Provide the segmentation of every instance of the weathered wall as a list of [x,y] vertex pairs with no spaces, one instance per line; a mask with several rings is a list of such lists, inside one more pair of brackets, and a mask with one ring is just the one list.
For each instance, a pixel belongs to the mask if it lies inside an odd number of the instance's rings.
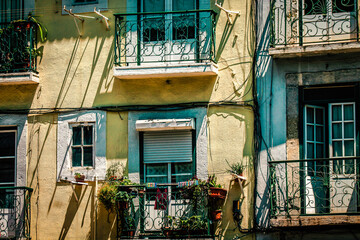
[[[226,13],[219,11],[216,35],[219,73],[218,77],[203,77],[163,79],[121,80],[113,78],[114,48],[114,13],[126,13],[126,1],[109,0],[109,10],[101,13],[110,18],[110,31],[105,31],[105,24],[98,20],[86,19],[84,23],[77,22],[82,35],[80,37],[72,16],[61,14],[61,1],[36,0],[35,15],[48,28],[48,40],[44,43],[39,43],[39,47],[43,46],[43,55],[38,65],[40,80],[39,86],[8,86],[0,88],[0,109],[37,109],[38,112],[28,116],[27,160],[28,164],[27,175],[28,186],[34,189],[32,198],[31,235],[33,239],[107,239],[114,238],[116,234],[116,223],[114,213],[109,214],[96,202],[97,182],[89,182],[88,186],[72,186],[68,183],[57,183],[56,160],[58,134],[57,129],[58,115],[54,113],[48,114],[41,113],[55,109],[75,110],[82,108],[146,104],[164,104],[196,102],[213,102],[230,101],[237,102],[239,106],[210,106],[207,110],[207,160],[208,172],[216,174],[220,183],[230,190],[224,206],[225,213],[218,231],[227,239],[240,234],[232,218],[232,202],[241,198],[238,184],[230,183],[231,176],[226,172],[227,166],[225,159],[231,163],[241,161],[247,166],[244,176],[248,178],[245,185],[245,194],[242,206],[243,221],[239,224],[244,231],[253,227],[253,191],[254,187],[253,156],[253,140],[254,116],[252,108],[243,104],[251,105],[253,81],[252,63],[254,51],[254,36],[253,1],[223,1],[225,8],[235,11],[240,11],[240,16],[228,32]],[[108,166],[114,162],[119,162],[128,167],[128,112],[107,112],[106,127],[106,157]],[[91,12],[83,15],[96,16]]]

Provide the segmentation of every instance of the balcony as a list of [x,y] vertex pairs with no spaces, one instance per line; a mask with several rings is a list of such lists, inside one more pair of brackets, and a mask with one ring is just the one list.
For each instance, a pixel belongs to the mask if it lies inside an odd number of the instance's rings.
[[210,10],[194,10],[190,11],[147,13],[143,13],[115,14],[116,21],[115,28],[115,61],[114,76],[121,79],[131,79],[171,77],[217,76],[217,67],[214,62],[215,54],[215,13]]
[[132,199],[128,202],[118,202],[117,213],[117,238],[133,238],[137,239],[144,238],[198,238],[210,238],[210,221],[208,215],[208,195],[207,191],[194,192],[190,194],[177,186],[177,184],[158,184],[158,188],[145,188],[145,192],[142,192],[143,187],[132,187]]
[[347,1],[335,0],[272,0],[270,16],[270,47],[269,54],[275,57],[282,58],[305,56],[313,56],[343,53],[360,52],[358,18],[358,14],[356,1],[352,0]]
[[305,226],[328,225],[360,223],[360,200],[359,169],[360,157],[345,157],[341,158],[328,158],[324,159],[275,161],[269,162],[270,174],[270,186],[271,224],[274,227],[288,227]]
[[36,48],[37,42],[36,27],[34,23],[29,21],[21,21],[5,24],[0,24],[0,84],[39,84],[39,78],[36,69],[36,57],[37,53]]
[[31,214],[30,209],[31,205],[30,202],[31,194],[33,190],[31,188],[23,187],[0,187],[0,238],[13,239],[31,239],[30,232],[30,225],[31,221],[30,218]]

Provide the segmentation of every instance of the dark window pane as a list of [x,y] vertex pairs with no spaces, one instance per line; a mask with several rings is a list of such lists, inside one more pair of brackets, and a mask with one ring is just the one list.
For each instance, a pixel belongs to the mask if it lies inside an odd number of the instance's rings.
[[345,160],[345,174],[353,174],[354,172],[354,160]]
[[7,158],[3,159],[0,159],[0,183],[14,182],[15,180],[15,158]]
[[353,105],[344,105],[344,120],[354,120],[354,114]]
[[93,143],[93,126],[85,126],[83,127],[84,137],[84,145],[92,145]]
[[0,155],[1,157],[6,156],[15,156],[15,132],[0,132]]
[[333,131],[332,134],[332,139],[341,139],[342,137],[342,124],[340,123],[335,123],[337,124],[333,124],[332,131]]
[[195,37],[195,18],[196,17],[187,15],[188,16],[185,16],[173,17],[173,39],[175,40],[188,39],[194,39]]
[[73,167],[77,167],[81,166],[81,148],[72,148],[72,165]]
[[193,0],[173,0],[172,3],[173,7],[173,11],[179,11],[194,10],[195,8],[195,1]]
[[93,147],[85,147],[83,148],[84,152],[84,165],[82,166],[93,166]]
[[332,143],[333,147],[333,156],[336,157],[343,156],[342,147],[342,142],[340,141],[335,141]]
[[351,12],[355,11],[355,9],[354,0],[332,0],[332,12],[334,13],[347,12]]
[[332,120],[335,121],[341,121],[342,119],[342,110],[341,112],[342,107],[340,106],[336,105],[332,107]]
[[307,15],[325,14],[327,13],[327,9],[326,0],[304,0],[304,14]]
[[164,12],[165,10],[165,0],[143,0],[143,6],[144,12]]
[[[14,190],[12,189],[1,189],[0,192],[0,208],[13,208],[14,206],[14,201],[16,200],[14,196]],[[0,185],[3,187],[11,187],[14,185]],[[14,227],[10,226],[8,227],[12,227],[12,228]]]
[[307,123],[314,123],[314,109],[312,108],[306,108],[307,119]]
[[323,112],[323,109],[316,109],[316,123],[319,124],[323,124],[323,114],[324,116]]
[[345,156],[353,156],[355,155],[354,148],[354,141],[350,140],[351,141],[344,141],[345,152]]
[[81,145],[81,126],[77,126],[79,127],[73,127],[73,145]]
[[322,144],[316,144],[316,158],[324,158],[324,145]]
[[354,123],[344,123],[344,138],[353,138],[354,136]]
[[314,157],[314,144],[310,143],[307,143],[307,159],[313,159]]
[[316,141],[321,142],[323,142],[323,140],[324,130],[323,132],[324,127],[321,127],[317,126],[316,129]]
[[157,41],[164,41],[165,39],[165,19],[163,18],[148,18],[144,20],[143,42]]
[[310,126],[312,125],[308,126],[307,127],[307,140],[310,141],[314,141],[314,126]]

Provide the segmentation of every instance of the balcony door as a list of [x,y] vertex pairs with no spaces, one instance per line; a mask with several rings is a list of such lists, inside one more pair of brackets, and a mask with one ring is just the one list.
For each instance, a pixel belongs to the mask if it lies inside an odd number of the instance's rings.
[[330,213],[340,213],[357,212],[358,193],[356,181],[356,177],[359,173],[358,172],[356,161],[355,159],[349,159],[345,160],[341,157],[352,157],[356,156],[356,135],[355,112],[355,103],[343,103],[329,104],[329,152],[330,158],[339,159],[331,161],[330,168],[330,183],[331,187],[330,196]]
[[303,5],[302,8],[302,33],[300,33],[300,38],[302,34],[304,44],[317,43],[315,42],[340,41],[354,39],[356,38],[357,22],[357,18],[355,10],[355,0],[302,0]]
[[155,64],[161,64],[178,63],[185,60],[191,59],[195,59],[194,55],[196,51],[196,17],[195,13],[178,13],[181,12],[196,9],[196,0],[142,0],[141,11],[146,14],[141,15],[141,27],[141,44],[139,52],[138,61],[142,64],[154,65]]
[[16,203],[15,191],[6,187],[14,187],[16,184],[15,180],[16,176],[15,172],[16,160],[16,127],[0,127],[0,223],[1,221],[0,230],[0,237],[10,238],[15,237],[15,233],[17,225],[19,221],[16,220],[16,207],[14,206]]

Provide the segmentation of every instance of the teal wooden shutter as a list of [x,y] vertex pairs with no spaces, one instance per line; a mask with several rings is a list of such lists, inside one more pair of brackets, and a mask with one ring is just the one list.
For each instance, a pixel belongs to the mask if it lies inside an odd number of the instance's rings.
[[159,131],[157,132],[144,132],[144,147],[143,151],[144,161],[145,164],[150,163],[159,163],[182,162],[192,162],[192,131],[173,131],[169,132]]

